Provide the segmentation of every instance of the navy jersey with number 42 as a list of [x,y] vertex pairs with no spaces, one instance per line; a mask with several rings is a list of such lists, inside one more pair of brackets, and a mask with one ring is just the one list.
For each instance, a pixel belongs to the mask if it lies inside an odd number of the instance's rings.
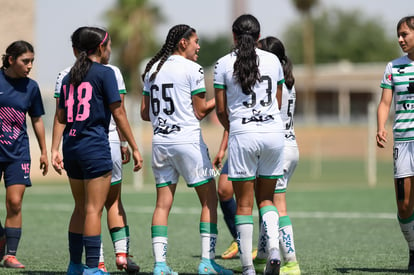
[[66,125],[63,135],[63,153],[65,159],[75,159],[79,160],[86,159],[100,159],[104,157],[110,156],[110,149],[108,139],[108,130],[111,114],[109,107],[110,104],[121,101],[115,76],[114,71],[110,68],[101,64],[94,62],[80,85],[75,87],[69,83],[70,77],[70,73],[63,79],[60,94],[59,107],[65,109]]

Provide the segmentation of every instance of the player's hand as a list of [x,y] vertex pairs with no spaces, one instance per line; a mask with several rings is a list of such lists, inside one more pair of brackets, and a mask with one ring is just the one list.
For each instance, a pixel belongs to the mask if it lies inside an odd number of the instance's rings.
[[384,129],[380,129],[382,130],[378,130],[377,133],[376,137],[377,145],[380,148],[384,148],[385,146],[386,141],[387,143],[387,131]]
[[128,146],[121,146],[121,152],[122,160],[122,164],[125,164],[129,162],[130,160],[131,153]]
[[47,175],[48,171],[48,159],[47,154],[42,154],[40,157],[40,169],[43,170],[42,174],[43,176]]
[[138,149],[135,150],[134,149],[132,153],[134,161],[134,166],[133,171],[136,172],[140,170],[142,168],[143,164],[143,158],[142,158],[140,153]]
[[220,170],[222,169],[222,161],[224,157],[224,152],[219,151],[213,160],[214,161],[212,163],[213,167],[215,167]]
[[52,151],[51,160],[52,161],[52,165],[55,171],[60,175],[62,174],[63,166],[63,161],[62,157],[58,151]]

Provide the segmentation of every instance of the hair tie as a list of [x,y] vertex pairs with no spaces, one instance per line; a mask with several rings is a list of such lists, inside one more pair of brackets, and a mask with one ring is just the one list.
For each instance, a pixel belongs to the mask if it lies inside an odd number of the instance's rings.
[[104,39],[103,39],[99,45],[99,46],[103,45],[103,44],[106,40],[108,36],[108,32],[106,32],[105,35]]

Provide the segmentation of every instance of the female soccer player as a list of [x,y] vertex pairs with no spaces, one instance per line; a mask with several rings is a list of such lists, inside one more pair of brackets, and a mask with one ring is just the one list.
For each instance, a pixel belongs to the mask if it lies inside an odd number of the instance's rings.
[[[300,269],[297,261],[293,235],[292,222],[287,214],[286,197],[286,192],[289,180],[291,178],[299,160],[299,152],[294,129],[293,119],[296,101],[296,93],[294,85],[295,79],[292,72],[292,64],[290,60],[286,55],[283,43],[278,39],[274,37],[268,37],[258,41],[258,48],[272,53],[276,55],[280,61],[283,69],[285,82],[283,84],[281,110],[281,115],[285,132],[284,136],[285,140],[283,168],[283,177],[278,179],[273,197],[273,201],[279,213],[279,243],[281,252],[283,259],[283,265],[279,273],[286,275],[300,275]],[[256,270],[262,270],[266,262],[267,252],[265,242],[261,241],[265,235],[263,228],[261,228],[258,245],[258,253],[254,263]]]
[[[132,149],[132,155],[134,159],[134,171],[138,171],[142,165],[142,159],[135,141],[123,108],[122,108],[114,71],[110,68],[101,64],[108,62],[111,51],[111,42],[108,32],[98,28],[89,28],[79,34],[79,55],[69,74],[63,79],[57,112],[58,123],[66,124],[63,134],[63,146],[64,168],[67,173],[75,202],[75,208],[69,224],[69,240],[70,262],[68,269],[68,274],[75,274],[82,272],[83,266],[81,260],[83,247],[85,247],[86,265],[82,274],[107,274],[98,268],[101,240],[101,215],[110,187],[112,171],[112,162],[109,142],[107,137],[111,114],[112,113],[118,127],[125,137]],[[62,160],[59,154],[55,154],[52,158],[53,166],[57,169],[62,169]],[[61,127],[55,123],[55,127]],[[54,139],[53,144],[58,143]]]
[[[129,251],[129,228],[127,221],[126,213],[123,206],[121,198],[122,174],[122,164],[130,162],[130,152],[127,143],[121,133],[117,131],[116,123],[111,115],[108,135],[110,144],[113,164],[112,176],[111,181],[111,185],[105,207],[107,210],[107,222],[114,248],[116,257],[116,264],[119,270],[125,269],[129,273],[135,273],[139,272],[139,266],[130,258]],[[118,67],[111,65],[105,64],[114,70],[121,99],[121,105],[124,109],[124,96],[126,92],[125,84],[121,73]],[[58,108],[61,87],[63,78],[70,72],[70,66],[59,73],[56,83],[55,88],[56,107]],[[79,52],[79,36],[81,32],[86,30],[89,27],[80,27],[73,33],[71,38],[74,55],[77,56]],[[54,141],[59,142],[61,138],[64,128],[64,124],[60,128],[55,126]],[[99,268],[106,272],[104,261],[103,247],[101,246],[99,264]],[[57,144],[52,144],[52,156],[59,153],[59,143]],[[61,175],[61,169],[59,166],[57,172]],[[109,60],[101,59],[102,62],[107,62]],[[123,141],[120,143],[120,134]],[[55,113],[55,121],[57,121],[57,117]]]
[[229,130],[228,153],[228,177],[233,183],[233,188],[236,196],[237,208],[235,220],[237,232],[240,257],[243,270],[243,274],[256,274],[251,257],[253,225],[252,209],[255,195],[263,224],[265,228],[269,253],[265,274],[279,274],[280,264],[278,233],[278,213],[276,208],[273,204],[273,195],[277,179],[283,176],[283,158],[284,136],[283,125],[280,115],[280,107],[282,95],[283,71],[278,58],[274,55],[256,48],[256,44],[260,35],[260,24],[254,16],[246,14],[238,17],[234,22],[232,28],[235,48],[231,53],[219,59],[216,65],[214,73],[214,81],[217,115],[225,130]]
[[387,64],[381,84],[382,94],[378,107],[377,114],[377,132],[376,139],[378,147],[384,148],[387,141],[387,132],[385,127],[393,99],[395,113],[393,129],[394,149],[394,181],[398,213],[398,218],[401,230],[408,244],[409,252],[409,257],[408,272],[414,272],[414,163],[411,161],[414,153],[414,118],[413,114],[414,106],[412,103],[412,94],[414,91],[414,80],[412,76],[414,73],[414,16],[401,18],[397,25],[397,31],[398,41],[402,50],[407,54],[392,61]]
[[153,126],[152,155],[152,167],[156,182],[157,196],[156,206],[153,215],[151,231],[155,262],[153,274],[176,274],[166,263],[168,217],[172,204],[179,176],[183,176],[189,187],[194,187],[199,198],[202,208],[200,220],[201,248],[201,261],[198,268],[198,274],[233,274],[233,272],[225,269],[215,263],[215,247],[217,235],[217,198],[214,177],[205,171],[211,171],[212,167],[206,146],[201,135],[200,121],[215,108],[214,98],[206,102],[204,76],[202,67],[196,63],[200,47],[198,43],[198,37],[195,30],[187,25],[176,25],[169,30],[165,43],[159,52],[148,63],[143,74],[144,86],[141,113],[143,120],[151,121]]
[[6,214],[5,227],[0,226],[0,259],[3,259],[3,266],[13,268],[25,268],[16,258],[16,253],[21,236],[22,220],[21,209],[25,188],[31,186],[30,174],[31,164],[29,141],[26,122],[27,112],[31,118],[32,125],[41,151],[40,162],[40,168],[45,176],[48,171],[48,163],[44,124],[41,117],[45,113],[38,84],[28,77],[33,65],[34,57],[34,50],[31,44],[25,41],[15,41],[7,47],[6,52],[2,58],[3,64],[0,71],[0,172],[4,179],[6,190]]

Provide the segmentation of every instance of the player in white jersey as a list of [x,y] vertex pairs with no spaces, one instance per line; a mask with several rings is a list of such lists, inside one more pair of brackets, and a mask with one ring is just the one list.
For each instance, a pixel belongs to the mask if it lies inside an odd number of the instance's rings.
[[394,181],[398,213],[398,218],[401,230],[408,244],[409,252],[409,257],[408,272],[414,272],[414,166],[412,160],[414,152],[414,106],[413,102],[414,98],[414,78],[412,77],[414,73],[414,16],[401,18],[397,25],[397,31],[398,41],[401,48],[406,55],[392,61],[387,64],[381,84],[382,94],[377,113],[377,132],[376,139],[378,147],[384,148],[387,138],[387,132],[385,128],[386,123],[393,100],[395,113],[393,127],[394,151]]
[[[124,269],[129,273],[135,273],[139,271],[139,266],[130,259],[129,250],[129,228],[127,224],[127,219],[121,198],[122,174],[122,165],[130,162],[130,152],[127,143],[121,133],[117,129],[116,123],[112,115],[109,126],[108,139],[110,144],[113,167],[111,181],[111,186],[105,206],[107,210],[107,222],[114,248],[116,257],[116,265],[120,270]],[[125,85],[123,77],[118,67],[109,64],[105,64],[114,71],[117,82],[123,109],[124,107],[124,97],[127,91]],[[70,66],[59,73],[56,82],[54,96],[58,104],[63,78],[70,72]],[[101,244],[101,249],[99,263],[99,268],[106,272],[104,260],[103,248]],[[76,46],[77,36],[78,32],[82,31],[83,26],[76,31],[72,37],[73,46],[75,57],[77,53]],[[58,135],[59,133],[53,133]],[[120,139],[122,136],[122,142]]]
[[[276,186],[275,193],[273,197],[273,201],[279,212],[279,243],[283,260],[283,265],[281,268],[280,273],[284,275],[300,275],[300,270],[296,256],[296,252],[294,242],[292,224],[290,218],[287,214],[286,197],[286,189],[296,167],[299,159],[299,152],[294,129],[293,116],[294,116],[296,101],[296,93],[294,85],[295,80],[292,71],[292,64],[290,60],[286,55],[283,43],[278,39],[274,37],[268,37],[263,39],[259,40],[258,45],[259,48],[270,52],[276,55],[282,64],[285,82],[283,85],[281,111],[281,116],[285,132],[284,136],[285,140],[283,168],[283,177],[278,180]],[[267,250],[265,244],[262,240],[264,234],[263,227],[259,235],[257,256],[254,261],[256,269],[260,268],[261,263],[265,263],[264,259],[267,257]]]
[[235,49],[229,54],[219,59],[215,66],[214,77],[214,83],[216,98],[216,111],[219,119],[225,130],[229,130],[228,153],[228,179],[233,182],[233,187],[236,197],[237,207],[235,220],[237,233],[237,238],[243,274],[256,274],[251,257],[252,249],[253,219],[252,214],[254,195],[260,212],[261,219],[266,226],[266,236],[269,254],[264,274],[279,274],[280,262],[278,232],[278,213],[276,208],[273,204],[273,195],[277,179],[283,176],[283,161],[284,131],[279,109],[282,97],[282,85],[284,81],[283,71],[280,62],[276,56],[268,52],[256,48],[257,42],[260,35],[260,24],[254,16],[245,14],[238,17],[234,22],[232,27]]
[[217,235],[217,202],[216,189],[212,167],[207,148],[201,136],[200,121],[215,108],[215,99],[207,101],[205,97],[206,92],[202,67],[196,63],[200,47],[198,43],[198,37],[195,30],[189,26],[181,24],[173,27],[169,30],[165,43],[161,49],[148,63],[142,76],[144,83],[144,88],[141,109],[141,115],[144,120],[152,122],[153,128],[152,153],[152,167],[156,183],[157,201],[153,216],[151,229],[153,253],[155,260],[153,275],[177,274],[166,264],[168,218],[171,209],[179,175],[183,176],[189,186],[195,188],[202,206],[200,222],[201,248],[201,261],[198,267],[198,274],[233,274],[232,270],[227,270],[215,263],[215,247]]

